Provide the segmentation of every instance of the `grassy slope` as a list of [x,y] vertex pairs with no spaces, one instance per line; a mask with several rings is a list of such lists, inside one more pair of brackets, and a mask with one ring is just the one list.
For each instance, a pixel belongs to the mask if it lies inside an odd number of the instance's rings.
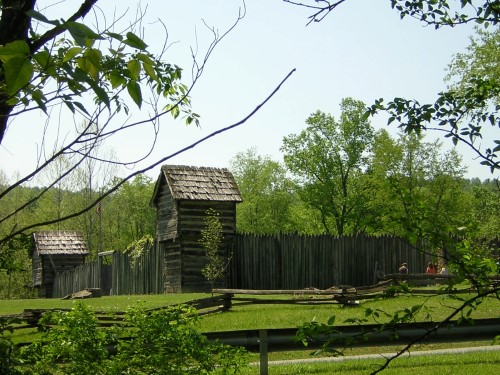
[[[257,305],[235,303],[232,311],[203,317],[200,326],[201,331],[227,331],[245,329],[297,327],[305,322],[313,320],[324,322],[332,315],[336,316],[336,324],[342,325],[345,319],[355,317],[362,318],[366,308],[382,309],[390,313],[419,304],[426,306],[427,312],[420,315],[420,320],[428,320],[427,311],[434,320],[442,319],[453,310],[460,302],[444,296],[425,297],[417,296],[400,296],[395,298],[366,301],[355,307],[344,307],[338,304],[306,305],[271,304]],[[398,360],[387,373],[403,373],[413,374],[428,373],[432,365],[431,373],[454,374],[472,374],[476,375],[496,373],[500,366],[500,354],[498,352],[489,354],[475,354],[462,362],[457,362],[454,355],[449,362],[446,358],[436,363],[436,359],[423,360],[420,356],[415,365],[405,360]],[[96,311],[124,311],[127,307],[141,304],[148,308],[164,306],[180,303],[195,299],[210,297],[206,294],[170,294],[162,295],[112,296],[83,300]],[[334,373],[354,374],[369,373],[375,362],[369,360],[346,363],[307,364],[273,367],[269,373],[274,374],[300,373],[305,374],[325,374]],[[25,309],[70,308],[75,301],[55,299],[33,299],[29,300],[0,300],[0,315],[20,313]],[[474,318],[500,318],[500,300],[487,298],[473,315]],[[311,351],[279,352],[270,353],[270,360],[305,358],[309,357]],[[354,348],[346,351],[345,355],[392,352],[399,347],[377,347],[375,348]],[[426,350],[447,347],[451,344],[429,344],[414,348],[416,350]],[[16,339],[25,342],[34,336],[27,332]],[[465,342],[458,346],[488,345],[488,342],[469,343]],[[248,374],[258,374],[258,368],[248,369]],[[258,362],[258,354],[253,354],[251,359]]]
[[[424,310],[418,315],[417,319],[422,321],[437,320],[443,319],[461,303],[446,296],[412,296],[402,295],[395,298],[390,298],[374,300],[365,300],[358,306],[344,306],[337,304],[306,305],[302,304],[245,304],[236,302],[231,311],[224,313],[204,316],[202,322],[202,330],[206,332],[211,331],[225,331],[266,328],[295,328],[305,322],[312,321],[326,322],[329,317],[336,315],[336,325],[342,325],[347,318],[364,318],[365,308],[378,309],[391,313],[419,304],[424,305]],[[82,300],[96,311],[125,311],[128,307],[141,304],[147,308],[166,306],[196,299],[209,297],[209,294],[167,294],[159,295],[112,296]],[[71,308],[74,302],[70,300],[50,299],[31,299],[27,300],[0,300],[0,315],[21,313],[25,309]],[[473,318],[500,318],[500,300],[488,297],[473,314]],[[376,323],[371,320],[367,323]]]
[[[124,311],[129,307],[139,304],[143,304],[147,308],[158,307],[181,303],[195,299],[209,297],[209,294],[164,294],[160,295],[134,295],[112,296],[80,300],[97,311],[105,311],[109,312],[120,311]],[[74,300],[50,299],[22,299],[18,300],[0,300],[0,315],[5,315],[22,313],[24,309],[41,309],[64,308],[71,308],[75,302]]]
[[[396,298],[363,301],[359,306],[344,306],[336,304],[308,305],[273,305],[267,304],[263,305],[253,304],[240,305],[236,303],[231,311],[220,315],[209,315],[203,318],[203,331],[224,331],[244,329],[275,328],[295,328],[305,322],[313,321],[326,322],[332,315],[336,316],[336,325],[343,325],[345,320],[349,318],[364,318],[366,308],[379,309],[391,313],[419,304],[424,306],[423,310],[416,319],[423,321],[440,320],[444,318],[460,305],[459,301],[443,296],[424,297],[420,296],[400,296]],[[473,314],[473,318],[500,318],[500,299],[487,298]],[[377,323],[370,319],[367,323]]]

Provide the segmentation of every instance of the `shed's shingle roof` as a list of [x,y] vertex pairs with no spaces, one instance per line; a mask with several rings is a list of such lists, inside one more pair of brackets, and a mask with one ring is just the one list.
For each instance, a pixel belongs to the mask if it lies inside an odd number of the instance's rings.
[[83,234],[77,231],[41,231],[33,233],[34,246],[34,250],[38,252],[39,255],[60,254],[80,254],[84,255],[88,254],[87,246]]
[[199,167],[172,165],[164,165],[161,169],[162,172],[156,184],[155,191],[152,200],[154,203],[161,181],[167,181],[173,198],[177,200],[194,200],[217,201],[223,201],[242,202],[239,190],[233,176],[229,170],[225,168]]

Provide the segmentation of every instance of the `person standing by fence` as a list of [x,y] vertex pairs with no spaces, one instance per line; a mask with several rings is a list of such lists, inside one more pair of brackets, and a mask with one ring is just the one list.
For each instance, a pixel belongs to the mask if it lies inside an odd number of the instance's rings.
[[436,274],[436,269],[432,262],[429,262],[427,267],[426,272],[428,274]]
[[407,263],[402,263],[400,267],[399,268],[399,273],[402,274],[408,274],[408,267]]

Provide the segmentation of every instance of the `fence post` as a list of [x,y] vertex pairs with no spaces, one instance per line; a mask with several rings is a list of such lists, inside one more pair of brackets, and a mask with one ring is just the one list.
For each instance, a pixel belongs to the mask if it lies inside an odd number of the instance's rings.
[[225,293],[223,297],[223,307],[224,311],[229,311],[232,307],[232,299],[234,296],[234,294],[229,293]]
[[267,329],[260,329],[259,332],[259,338],[260,360],[260,375],[268,375],[268,338]]

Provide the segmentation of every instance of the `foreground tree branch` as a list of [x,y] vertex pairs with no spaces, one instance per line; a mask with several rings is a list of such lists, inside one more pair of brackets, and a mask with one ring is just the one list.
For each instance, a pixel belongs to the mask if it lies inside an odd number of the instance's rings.
[[[438,0],[434,1],[424,0],[389,0],[392,8],[398,12],[401,18],[410,17],[414,18],[427,25],[434,26],[436,29],[445,26],[451,27],[463,24],[472,23],[484,24],[489,23],[496,25],[500,14],[500,5],[498,1],[484,0],[461,0],[459,5],[459,1]],[[324,0],[312,0],[301,2],[290,0],[282,0],[286,3],[308,9],[312,9],[314,13],[310,15],[308,25],[313,22],[320,22],[335,9],[346,0],[340,0],[336,2],[332,2]]]
[[95,200],[83,209],[66,216],[46,221],[36,223],[19,228],[15,228],[12,232],[0,239],[0,248],[10,240],[28,231],[38,227],[50,225],[67,220],[71,218],[79,216],[87,212],[95,207],[105,198],[120,188],[124,184],[131,179],[152,169],[162,164],[168,160],[191,149],[208,140],[228,131],[244,124],[250,119],[265,105],[271,100],[296,70],[292,69],[263,101],[258,104],[249,114],[239,121],[228,126],[215,131],[193,143],[165,157],[160,159],[144,168],[136,171],[130,174],[116,183],[109,189],[104,192]]

